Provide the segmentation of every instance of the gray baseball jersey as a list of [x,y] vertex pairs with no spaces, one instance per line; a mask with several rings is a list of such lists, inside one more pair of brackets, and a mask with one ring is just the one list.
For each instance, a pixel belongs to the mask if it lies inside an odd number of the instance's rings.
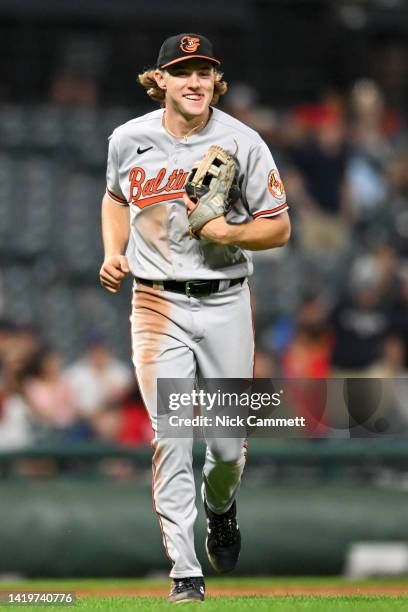
[[107,171],[107,194],[117,205],[130,205],[131,219],[131,233],[127,251],[130,268],[135,276],[151,280],[232,279],[252,274],[252,259],[250,253],[235,246],[225,246],[206,241],[190,240],[188,233],[187,212],[182,200],[185,185],[193,163],[201,158],[211,145],[216,144],[235,154],[239,163],[239,181],[243,195],[226,217],[229,223],[244,223],[256,218],[273,216],[287,210],[285,191],[272,156],[267,146],[258,133],[222,111],[213,108],[211,117],[205,128],[187,139],[177,140],[166,131],[162,124],[163,108],[130,121],[115,129],[110,138]]

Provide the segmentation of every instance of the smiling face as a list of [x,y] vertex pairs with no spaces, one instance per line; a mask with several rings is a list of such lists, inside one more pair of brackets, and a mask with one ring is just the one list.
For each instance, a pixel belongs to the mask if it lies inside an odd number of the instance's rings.
[[188,119],[202,116],[206,116],[210,104],[213,97],[215,80],[215,70],[211,63],[203,60],[190,59],[171,66],[164,70],[157,70],[155,74],[156,81],[159,87],[165,90],[165,103],[167,109],[171,109]]

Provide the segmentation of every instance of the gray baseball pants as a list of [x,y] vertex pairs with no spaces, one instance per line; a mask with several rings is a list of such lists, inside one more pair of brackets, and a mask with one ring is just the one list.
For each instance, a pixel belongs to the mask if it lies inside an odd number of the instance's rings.
[[[239,284],[205,297],[196,298],[135,283],[133,296],[131,321],[133,360],[140,389],[155,432],[157,431],[157,393],[156,382],[158,378],[194,378],[198,375],[204,378],[251,378],[253,374],[254,356],[254,340],[249,288],[246,280],[242,286]],[[175,578],[202,576],[202,569],[195,552],[194,541],[194,524],[197,513],[195,502],[195,487],[192,462],[192,438],[163,438],[155,436],[153,443],[153,504],[159,519],[166,551],[173,565],[169,576]],[[241,438],[208,439],[203,475],[206,500],[210,509],[219,514],[227,511],[233,502],[239,486],[245,463],[245,440]]]

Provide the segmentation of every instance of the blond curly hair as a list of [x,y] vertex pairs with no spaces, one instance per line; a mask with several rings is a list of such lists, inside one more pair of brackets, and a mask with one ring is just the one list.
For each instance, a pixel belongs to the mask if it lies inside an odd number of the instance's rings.
[[[165,107],[165,91],[159,87],[154,77],[155,69],[150,69],[138,75],[137,81],[145,88],[150,98],[156,101],[160,102],[161,106]],[[211,105],[214,106],[218,103],[220,97],[227,92],[228,86],[226,81],[222,80],[223,74],[215,70],[215,80],[213,97],[211,101]]]

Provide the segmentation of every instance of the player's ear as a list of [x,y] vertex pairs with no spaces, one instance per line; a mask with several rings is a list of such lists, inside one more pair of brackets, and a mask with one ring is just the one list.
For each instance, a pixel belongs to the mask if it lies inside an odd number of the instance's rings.
[[154,77],[159,88],[165,90],[166,88],[165,80],[163,71],[157,69],[154,73]]

